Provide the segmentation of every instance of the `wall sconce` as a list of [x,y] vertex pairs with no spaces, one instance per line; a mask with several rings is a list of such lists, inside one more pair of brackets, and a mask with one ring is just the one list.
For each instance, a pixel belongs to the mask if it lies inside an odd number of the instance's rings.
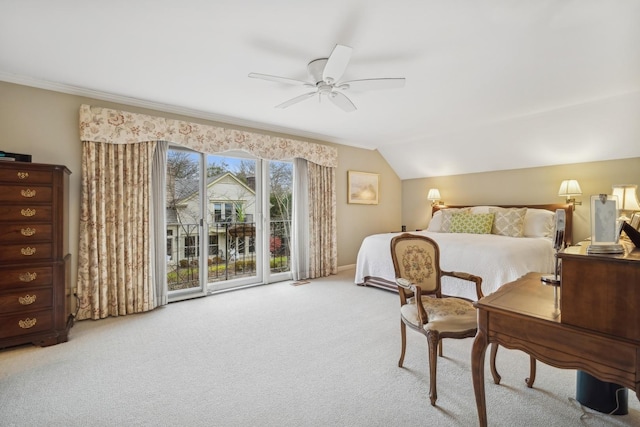
[[572,209],[575,209],[575,205],[582,205],[582,202],[576,201],[574,197],[583,194],[579,184],[577,180],[573,179],[569,180],[563,180],[561,184],[558,192],[558,196],[566,197],[566,203],[572,205]]
[[431,201],[433,206],[441,204],[440,199],[442,198],[438,189],[432,188],[433,189],[429,189],[427,199]]
[[638,200],[636,191],[637,189],[637,185],[613,185],[612,187],[614,196],[617,196],[620,213],[620,219],[628,221],[629,217],[625,214],[635,211],[640,211],[640,206]]

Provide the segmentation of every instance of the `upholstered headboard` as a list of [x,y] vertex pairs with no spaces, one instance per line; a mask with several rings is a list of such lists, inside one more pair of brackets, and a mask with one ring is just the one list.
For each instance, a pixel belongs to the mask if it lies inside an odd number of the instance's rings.
[[555,212],[557,209],[561,209],[565,210],[566,218],[566,223],[564,237],[565,245],[570,246],[572,243],[572,214],[573,212],[572,205],[568,204],[554,204],[532,205],[499,205],[483,204],[481,205],[434,205],[432,208],[432,215],[439,210],[449,208],[462,208],[478,206],[492,206],[504,208],[520,208],[525,207],[535,209],[543,209]]

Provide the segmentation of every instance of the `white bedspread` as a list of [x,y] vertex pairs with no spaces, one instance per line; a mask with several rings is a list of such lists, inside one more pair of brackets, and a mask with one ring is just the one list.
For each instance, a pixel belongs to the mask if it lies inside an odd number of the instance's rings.
[[[421,231],[411,233],[428,236],[436,241],[440,248],[440,261],[442,270],[466,272],[479,276],[483,279],[482,289],[485,296],[495,291],[504,284],[515,280],[529,272],[552,273],[555,263],[553,244],[550,238],[518,238],[487,234],[441,233]],[[364,282],[365,277],[372,276],[395,282],[395,275],[390,253],[390,240],[399,233],[387,233],[368,236],[364,239],[357,257],[355,283],[360,284]],[[442,281],[442,292],[447,295],[463,297],[476,300],[475,287],[472,283],[446,277]]]

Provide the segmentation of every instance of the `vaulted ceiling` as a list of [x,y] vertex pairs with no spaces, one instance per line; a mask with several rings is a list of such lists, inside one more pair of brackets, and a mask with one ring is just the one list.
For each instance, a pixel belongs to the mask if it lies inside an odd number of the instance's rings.
[[[404,179],[640,156],[640,0],[315,0],[113,0],[106,2],[79,0],[0,0],[0,80],[137,104],[228,123],[380,151],[400,178]],[[308,81],[307,64],[314,59],[328,57],[337,43],[354,49],[341,81],[383,77],[405,77],[407,83],[400,89],[345,91],[358,110],[346,113],[331,102],[315,96],[287,108],[273,108],[284,101],[309,92],[309,88],[247,77],[254,72]]]

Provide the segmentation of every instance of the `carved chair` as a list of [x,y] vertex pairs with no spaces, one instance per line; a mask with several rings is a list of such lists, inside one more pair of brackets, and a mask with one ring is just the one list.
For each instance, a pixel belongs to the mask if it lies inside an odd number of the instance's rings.
[[[430,375],[430,400],[434,407],[437,397],[436,382],[437,352],[442,357],[442,338],[464,338],[475,337],[477,330],[477,314],[472,302],[462,298],[450,297],[443,297],[441,291],[441,277],[448,276],[464,280],[475,286],[478,299],[483,297],[481,288],[482,278],[468,273],[443,271],[440,267],[439,245],[429,237],[409,234],[403,234],[393,238],[391,242],[391,252],[400,299],[401,329],[401,353],[398,366],[403,367],[406,345],[406,326],[426,336],[428,342]],[[499,376],[495,368],[495,359],[497,351],[497,344],[491,348],[491,369],[495,382],[499,384]]]

